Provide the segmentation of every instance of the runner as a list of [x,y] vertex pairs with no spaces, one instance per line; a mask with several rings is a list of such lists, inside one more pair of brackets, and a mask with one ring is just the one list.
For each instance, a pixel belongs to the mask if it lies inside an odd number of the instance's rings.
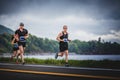
[[18,44],[20,52],[20,54],[22,61],[23,66],[25,64],[24,57],[24,52],[26,45],[26,39],[27,39],[29,35],[28,36],[28,32],[25,28],[24,30],[24,24],[22,23],[20,23],[20,28],[14,32],[16,33],[14,34],[18,35]]
[[16,38],[17,38],[17,35],[13,35],[12,38],[11,44],[13,45],[13,55],[11,56],[11,60],[13,60],[13,58],[17,56],[16,62],[18,65],[18,58],[20,54],[19,47],[18,46],[18,42]]
[[68,67],[69,66],[68,61],[68,42],[72,41],[69,39],[68,38],[67,25],[64,25],[63,27],[63,31],[60,33],[58,35],[56,39],[59,41],[59,46],[60,52],[58,53],[56,53],[55,58],[56,60],[58,56],[62,56],[61,57],[65,54],[65,63],[66,61],[65,66]]

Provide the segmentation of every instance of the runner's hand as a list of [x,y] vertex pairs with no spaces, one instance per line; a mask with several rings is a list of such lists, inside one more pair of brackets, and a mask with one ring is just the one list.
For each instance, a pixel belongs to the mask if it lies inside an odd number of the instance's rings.
[[25,39],[27,39],[27,36],[24,36]]
[[70,42],[73,40],[68,40]]
[[63,40],[59,40],[63,42],[65,41]]
[[19,39],[17,35],[15,35],[14,37],[18,42],[19,40]]

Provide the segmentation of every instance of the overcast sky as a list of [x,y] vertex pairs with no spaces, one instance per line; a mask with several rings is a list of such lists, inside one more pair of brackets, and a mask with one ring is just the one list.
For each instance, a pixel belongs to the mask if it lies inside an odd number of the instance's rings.
[[30,33],[39,37],[43,37],[44,38],[46,37],[50,39],[54,39],[55,40],[58,33],[62,31],[62,26],[64,25],[68,25],[68,29],[69,35],[72,40],[76,39],[88,41],[91,40],[97,40],[99,36],[100,37],[105,40],[108,41],[115,41],[120,43],[120,0],[0,0],[0,24],[4,25],[14,30],[15,30],[19,27],[19,23],[22,22],[25,24],[25,28],[28,29],[29,33]]

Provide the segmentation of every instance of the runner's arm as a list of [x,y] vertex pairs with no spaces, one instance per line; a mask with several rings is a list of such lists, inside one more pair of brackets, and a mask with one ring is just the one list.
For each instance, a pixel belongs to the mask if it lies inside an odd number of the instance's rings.
[[68,39],[69,42],[72,42],[70,41],[72,40]]
[[64,41],[61,39],[60,40],[60,36],[62,36],[62,33],[59,33],[56,39],[56,40],[60,41]]
[[14,44],[15,38],[13,38],[11,42],[12,46]]
[[29,34],[27,34],[23,37],[25,37],[26,40],[29,36]]
[[26,40],[29,36],[27,29],[26,31],[26,35],[24,36]]
[[[72,40],[68,38],[68,41],[71,42]],[[68,34],[69,34],[69,33],[68,32]]]

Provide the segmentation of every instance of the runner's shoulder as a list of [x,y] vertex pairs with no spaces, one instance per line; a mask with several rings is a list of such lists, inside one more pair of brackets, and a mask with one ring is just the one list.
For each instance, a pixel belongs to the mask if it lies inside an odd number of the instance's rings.
[[[63,31],[58,34],[62,35],[64,34],[64,33]],[[69,34],[68,31],[67,34]]]
[[57,35],[62,36],[63,34],[63,32],[61,32]]
[[28,30],[24,28],[23,30],[28,32]]
[[18,28],[15,32],[15,34],[17,34],[19,30]]
[[24,28],[23,30],[28,31],[28,30]]

